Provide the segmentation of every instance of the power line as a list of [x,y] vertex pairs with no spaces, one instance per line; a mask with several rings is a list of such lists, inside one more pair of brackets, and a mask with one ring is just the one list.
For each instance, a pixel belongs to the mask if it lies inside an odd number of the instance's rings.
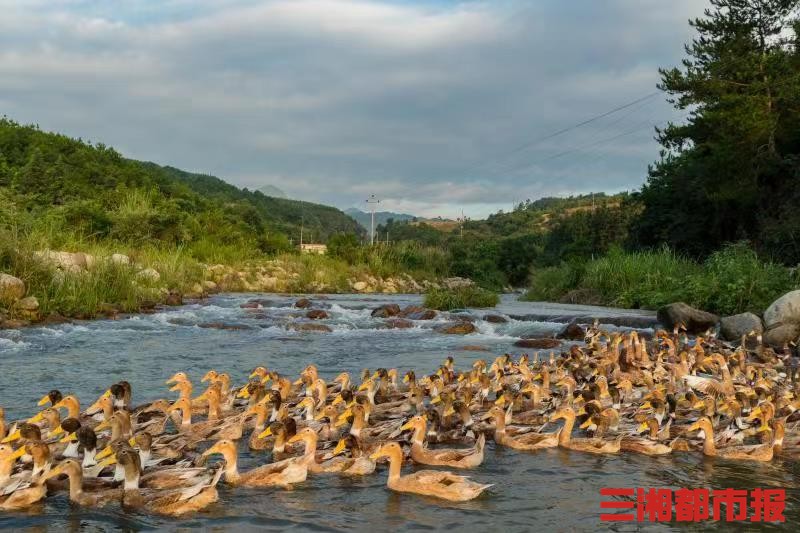
[[[573,125],[561,129],[520,145],[503,155],[498,156],[494,158],[495,160],[509,158],[540,143],[594,122],[603,118],[652,98],[661,93],[660,91],[655,91],[614,108]],[[487,163],[485,162],[467,170],[467,172],[484,167]]]

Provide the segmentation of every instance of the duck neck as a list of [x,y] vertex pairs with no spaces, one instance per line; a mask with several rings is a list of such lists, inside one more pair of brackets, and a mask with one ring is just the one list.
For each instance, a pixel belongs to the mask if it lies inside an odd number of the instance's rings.
[[14,460],[4,460],[0,462],[0,484],[6,481],[10,476],[14,466]]
[[503,413],[502,415],[498,414],[495,417],[495,441],[500,442],[506,437],[506,431],[505,414]]
[[139,452],[139,456],[142,467],[143,469],[149,460],[150,460],[151,456],[151,450],[147,449],[149,450],[140,449]]
[[559,435],[559,445],[565,446],[570,443],[571,435],[575,421],[575,417],[573,413],[564,417],[564,425]]
[[96,453],[96,449],[85,449],[83,459],[82,466],[85,468],[93,466],[97,464],[95,459]]
[[415,426],[413,435],[412,440],[412,446],[418,447],[422,447],[424,444],[424,439],[426,434],[427,428],[427,424],[420,424]]
[[710,424],[708,424],[702,428],[704,433],[704,437],[703,450],[705,455],[715,455],[716,451],[713,429]]
[[389,470],[388,485],[391,486],[399,480],[401,476],[402,456],[398,454],[394,454],[389,457]]
[[70,498],[72,501],[79,502],[83,494],[82,486],[82,482],[83,478],[82,473],[79,468],[74,470],[71,470],[67,473],[69,482],[69,488]]
[[225,462],[225,469],[224,473],[226,481],[230,483],[235,483],[240,477],[238,470],[238,457],[236,451],[226,451],[223,455]]

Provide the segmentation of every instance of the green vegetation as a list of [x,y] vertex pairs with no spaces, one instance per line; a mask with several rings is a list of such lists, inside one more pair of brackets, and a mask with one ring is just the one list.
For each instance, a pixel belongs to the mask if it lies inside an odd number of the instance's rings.
[[794,271],[776,263],[761,261],[747,243],[731,244],[712,254],[702,263],[680,256],[666,248],[656,251],[626,252],[616,248],[602,258],[582,263],[566,263],[560,266],[535,270],[531,277],[531,286],[523,299],[530,300],[572,301],[571,293],[578,293],[578,301],[612,306],[655,309],[670,302],[683,301],[691,305],[724,315],[748,311],[760,313],[781,294],[800,286],[800,280]]
[[470,307],[495,307],[499,302],[499,297],[497,293],[486,290],[476,286],[467,286],[451,289],[434,289],[429,291],[425,294],[424,305],[428,308],[447,311],[457,309],[462,309]]

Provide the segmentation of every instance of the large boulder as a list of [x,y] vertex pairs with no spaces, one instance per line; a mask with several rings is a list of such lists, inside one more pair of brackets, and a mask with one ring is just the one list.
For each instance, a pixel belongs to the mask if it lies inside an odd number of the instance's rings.
[[781,348],[786,344],[792,342],[797,342],[800,338],[800,324],[794,323],[788,323],[784,324],[780,323],[772,327],[767,328],[763,336],[763,342],[766,344],[775,348]]
[[530,338],[526,339],[521,339],[515,342],[514,346],[523,348],[544,349],[552,349],[562,345],[560,340],[552,338]]
[[114,264],[121,265],[129,265],[131,262],[129,256],[123,254],[115,253],[110,256],[110,262]]
[[368,284],[363,281],[359,281],[353,284],[353,289],[356,291],[360,292],[364,292],[368,288]]
[[445,334],[458,334],[463,335],[473,333],[477,330],[473,323],[466,321],[461,321],[453,323],[444,325],[436,328],[437,332]]
[[763,331],[763,327],[761,319],[757,315],[747,312],[731,316],[720,318],[720,336],[725,340],[731,341],[740,340],[742,336],[754,332],[760,335]]
[[328,314],[325,310],[317,309],[313,309],[306,312],[306,318],[314,320],[325,319],[329,318]]
[[387,318],[396,316],[400,314],[401,310],[398,304],[386,304],[377,308],[372,311],[371,316],[377,318]]
[[15,307],[20,317],[26,320],[34,320],[38,319],[39,302],[36,297],[32,296],[27,296],[29,297],[23,298],[16,302]]
[[796,323],[800,323],[800,290],[796,290],[787,293],[776,300],[768,307],[764,313],[764,324],[768,329],[779,324]]
[[65,271],[72,272],[80,272],[84,270],[92,268],[95,262],[95,258],[91,255],[80,252],[74,253],[62,251],[43,250],[34,252],[34,257],[40,261]]
[[0,304],[5,303],[12,303],[23,298],[26,292],[24,282],[20,279],[11,275],[3,273],[0,273]]
[[683,302],[676,302],[665,306],[658,310],[657,314],[657,318],[664,327],[670,330],[674,329],[676,326],[683,325],[689,334],[699,334],[715,327],[719,320],[719,316],[700,310],[696,309]]
[[584,329],[580,325],[575,322],[571,322],[564,327],[557,335],[557,338],[562,339],[577,341],[582,341],[585,339],[586,333]]

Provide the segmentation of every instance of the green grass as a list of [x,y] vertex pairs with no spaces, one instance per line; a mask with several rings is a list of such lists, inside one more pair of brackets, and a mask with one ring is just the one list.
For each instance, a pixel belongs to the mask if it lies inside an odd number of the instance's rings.
[[499,297],[497,293],[486,290],[476,286],[469,286],[455,289],[432,289],[425,294],[424,305],[429,308],[446,311],[471,307],[483,308],[484,307],[495,307],[499,302]]
[[582,264],[565,264],[557,267],[535,270],[531,275],[529,288],[523,299],[557,301],[572,290],[583,290],[598,296],[603,304],[616,307],[656,309],[668,303],[682,301],[699,308],[724,315],[750,311],[760,315],[772,301],[781,295],[798,287],[798,278],[795,272],[778,264],[762,260],[744,243],[730,245],[710,255],[704,263],[698,263],[664,248],[656,251],[628,252],[615,249],[605,256]]

